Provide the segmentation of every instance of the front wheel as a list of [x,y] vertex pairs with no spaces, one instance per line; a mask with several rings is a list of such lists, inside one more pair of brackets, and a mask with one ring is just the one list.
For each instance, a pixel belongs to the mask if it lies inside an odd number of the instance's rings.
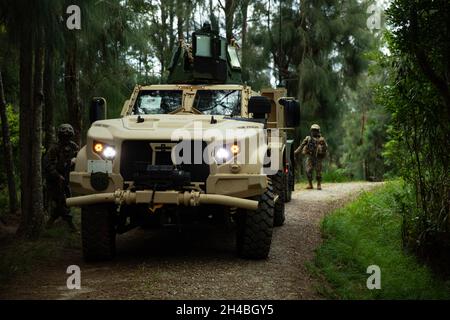
[[116,241],[116,235],[114,213],[110,206],[102,205],[90,205],[82,208],[81,214],[82,238],[83,255],[85,260],[89,262],[94,261],[101,261],[110,260],[115,257]]
[[240,210],[237,214],[237,252],[240,257],[250,259],[266,259],[269,253],[272,239],[274,212],[274,193],[273,195],[270,185],[265,193],[259,197],[259,203],[256,211],[246,210]]

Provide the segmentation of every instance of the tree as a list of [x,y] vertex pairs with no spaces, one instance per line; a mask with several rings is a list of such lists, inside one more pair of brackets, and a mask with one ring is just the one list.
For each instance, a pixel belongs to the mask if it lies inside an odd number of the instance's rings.
[[55,69],[57,64],[57,60],[56,51],[54,47],[47,45],[46,48],[44,66],[45,64],[44,77],[44,89],[43,87],[45,101],[44,101],[43,124],[44,140],[43,145],[46,151],[50,146],[53,142],[55,138],[54,122],[55,102],[56,104],[55,89],[56,84],[55,81]]
[[373,38],[366,26],[366,13],[367,3],[354,0],[347,1],[311,0],[306,0],[299,3],[294,1],[280,1],[277,7],[271,0],[260,9],[267,13],[266,34],[263,46],[268,48],[275,68],[274,72],[279,84],[287,87],[289,95],[298,97],[302,108],[302,118],[305,124],[300,135],[305,135],[313,122],[319,122],[328,137],[330,159],[336,163],[340,157],[339,148],[343,131],[341,124],[341,117],[345,109],[342,98],[346,87],[353,88],[358,77],[367,67],[367,60],[364,56],[365,51],[373,46]]
[[224,0],[226,4],[224,4],[219,0],[219,4],[222,9],[223,9],[225,16],[225,26],[226,38],[228,42],[229,43],[234,36],[233,37],[234,18],[236,10],[238,6],[238,1],[236,0]]
[[13,152],[11,143],[11,139],[9,127],[6,110],[7,107],[5,98],[4,93],[3,83],[1,71],[0,72],[0,118],[2,126],[2,135],[3,143],[4,161],[8,185],[9,201],[9,208],[10,214],[14,215],[18,213],[19,207],[17,194],[16,189],[15,176],[15,172],[13,160]]
[[21,208],[21,222],[17,232],[27,238],[34,239],[40,235],[44,219],[43,210],[42,178],[41,163],[42,106],[43,96],[42,90],[43,62],[43,22],[42,17],[36,15],[31,18],[23,12],[23,8],[26,4],[34,12],[45,12],[47,1],[29,4],[24,1],[10,2],[10,29],[17,29],[20,48],[20,136]]
[[[156,56],[160,63],[161,68],[160,72],[161,76],[160,75],[161,80],[165,78],[166,70],[170,61],[171,54],[175,41],[175,35],[173,31],[174,27],[174,8],[175,0],[161,0],[159,4],[152,8],[154,13],[151,16],[150,39],[155,49]],[[179,25],[177,30],[181,31],[181,26]],[[159,16],[155,13],[159,11]]]
[[26,232],[28,236],[34,238],[39,237],[44,220],[44,210],[42,164],[42,120],[44,96],[43,89],[44,59],[45,52],[44,45],[44,26],[42,21],[37,21],[34,55],[33,106],[31,117],[32,130],[30,135],[31,149],[30,169],[31,181],[30,189],[28,190],[31,204],[31,214],[27,214],[28,221],[26,227]]
[[[64,29],[64,84],[67,106],[69,123],[73,126],[75,133],[75,140],[79,145],[81,144],[82,126],[82,115],[83,111],[82,104],[80,97],[80,85],[79,76],[80,72],[78,55],[79,49],[79,44],[80,30],[74,30]],[[58,8],[62,11],[71,4],[71,1],[65,1],[65,8]]]
[[450,3],[446,1],[417,1],[395,0],[387,11],[387,17],[392,30],[388,35],[388,42],[391,55],[385,57],[383,62],[389,69],[389,79],[387,85],[380,89],[379,97],[380,101],[392,115],[392,121],[389,133],[391,138],[386,147],[387,158],[396,164],[402,177],[407,183],[407,191],[403,196],[401,203],[404,222],[403,238],[406,245],[415,249],[423,256],[450,265],[450,257],[448,249],[450,242],[450,156],[449,152],[450,130],[450,110],[447,97],[450,80]]

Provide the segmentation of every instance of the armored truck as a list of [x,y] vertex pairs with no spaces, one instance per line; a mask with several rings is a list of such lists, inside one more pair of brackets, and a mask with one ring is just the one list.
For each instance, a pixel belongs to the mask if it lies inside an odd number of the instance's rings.
[[87,133],[86,145],[80,150],[76,158],[74,171],[70,173],[70,184],[74,196],[67,199],[67,206],[81,206],[81,225],[83,254],[86,261],[111,260],[115,254],[116,236],[137,227],[181,226],[197,221],[230,221],[235,224],[237,253],[241,258],[264,259],[269,255],[273,227],[281,226],[285,221],[284,204],[290,200],[294,174],[292,140],[288,140],[288,132],[299,124],[299,104],[292,98],[286,97],[286,90],[282,88],[254,91],[242,81],[237,47],[229,43],[206,24],[202,29],[193,33],[191,45],[181,39],[174,50],[167,83],[156,85],[137,85],[123,106],[119,119],[106,119],[106,100],[94,97],[90,111],[91,126]]

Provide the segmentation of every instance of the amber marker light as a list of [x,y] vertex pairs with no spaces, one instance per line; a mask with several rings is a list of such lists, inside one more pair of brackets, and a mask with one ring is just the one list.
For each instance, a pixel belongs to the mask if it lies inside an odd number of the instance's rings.
[[238,145],[237,144],[233,144],[235,145],[232,145],[230,149],[233,155],[237,155],[239,153],[240,149]]
[[102,143],[95,143],[94,146],[94,150],[96,153],[100,153],[102,152],[104,147]]

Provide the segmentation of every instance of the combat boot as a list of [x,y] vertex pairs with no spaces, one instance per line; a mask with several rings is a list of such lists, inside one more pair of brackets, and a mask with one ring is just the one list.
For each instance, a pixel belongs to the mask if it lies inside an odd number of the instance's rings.
[[312,180],[308,180],[308,186],[305,188],[309,190],[313,189],[313,185]]
[[317,183],[317,190],[322,190],[321,184],[321,180],[318,180]]

